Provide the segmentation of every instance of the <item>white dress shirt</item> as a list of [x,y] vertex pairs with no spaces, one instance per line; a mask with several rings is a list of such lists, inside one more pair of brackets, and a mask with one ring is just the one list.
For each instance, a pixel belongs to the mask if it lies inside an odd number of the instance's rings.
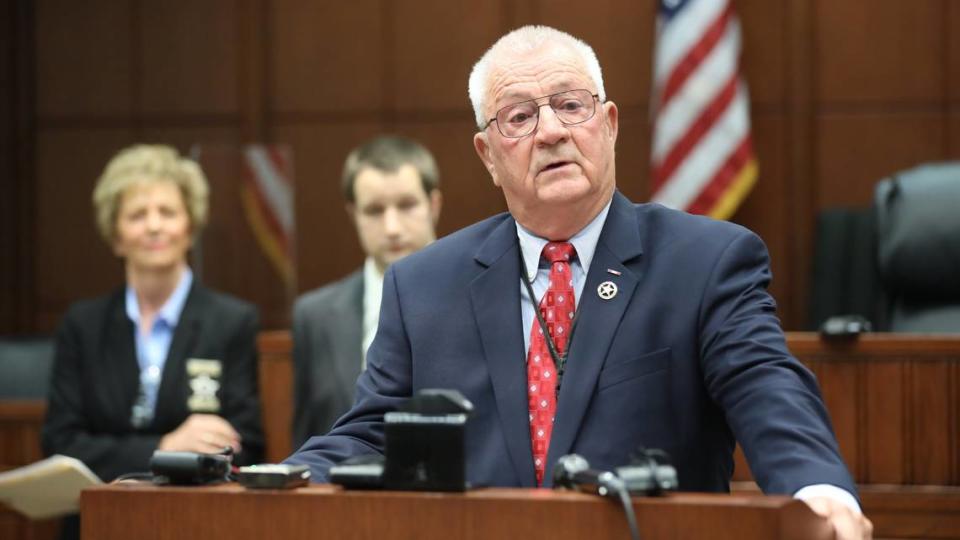
[[384,274],[379,271],[373,258],[369,256],[365,261],[363,271],[364,284],[363,301],[363,327],[361,372],[366,369],[366,354],[376,334],[378,325],[382,294]]

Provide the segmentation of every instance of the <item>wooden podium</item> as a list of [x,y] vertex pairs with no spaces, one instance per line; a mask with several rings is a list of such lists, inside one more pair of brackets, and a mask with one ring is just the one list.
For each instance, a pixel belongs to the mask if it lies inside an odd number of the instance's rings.
[[[163,539],[177,540],[227,538],[234,540],[271,538],[402,539],[500,539],[505,538],[594,539],[630,539],[629,531],[619,503],[591,495],[530,489],[482,489],[460,494],[375,491],[344,491],[332,485],[319,485],[293,490],[249,490],[235,484],[207,487],[157,487],[143,483],[123,483],[86,489],[81,496],[82,538],[102,540],[137,538],[142,540]],[[710,538],[716,540],[784,539],[811,540],[834,538],[826,521],[812,512],[805,503],[787,497],[754,495],[674,494],[659,498],[635,498],[633,502],[642,539]]]

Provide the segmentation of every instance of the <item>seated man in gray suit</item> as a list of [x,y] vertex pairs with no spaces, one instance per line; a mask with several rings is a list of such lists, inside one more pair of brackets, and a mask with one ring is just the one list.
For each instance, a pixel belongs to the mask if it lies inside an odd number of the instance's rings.
[[341,414],[352,406],[356,380],[365,366],[365,354],[376,332],[378,322],[384,273],[389,264],[433,242],[442,201],[436,164],[430,152],[417,142],[397,136],[380,136],[354,149],[347,157],[342,176],[342,187],[348,213],[355,224],[362,247],[367,256],[364,266],[343,279],[302,295],[295,304],[293,323],[294,357],[294,398],[293,447],[297,448],[311,436],[326,433]]

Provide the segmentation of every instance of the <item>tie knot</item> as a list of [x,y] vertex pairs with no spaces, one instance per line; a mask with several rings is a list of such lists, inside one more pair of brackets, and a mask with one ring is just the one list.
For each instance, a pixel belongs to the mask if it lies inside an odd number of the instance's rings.
[[543,248],[543,257],[548,261],[552,263],[561,262],[568,262],[575,255],[575,248],[570,242],[550,242]]

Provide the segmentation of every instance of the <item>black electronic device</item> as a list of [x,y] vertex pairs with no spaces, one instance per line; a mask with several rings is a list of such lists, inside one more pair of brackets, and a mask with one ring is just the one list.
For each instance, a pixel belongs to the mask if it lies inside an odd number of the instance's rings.
[[383,485],[384,456],[376,454],[367,454],[369,455],[354,456],[332,467],[329,471],[329,479],[331,483],[338,484],[348,489],[380,489]]
[[615,468],[616,475],[623,481],[626,488],[631,495],[659,495],[666,491],[673,491],[678,489],[678,482],[677,471],[670,462],[669,456],[661,450],[655,449],[647,449],[642,447],[633,453],[629,464]]
[[310,477],[309,466],[303,465],[268,464],[240,467],[237,475],[239,483],[245,487],[257,489],[288,489],[307,485]]
[[553,482],[556,487],[562,487],[595,494],[616,498],[620,490],[624,488],[622,480],[610,471],[602,471],[591,469],[586,459],[577,454],[569,454],[559,458],[553,470]]
[[559,489],[566,488],[607,497],[620,502],[633,540],[640,540],[639,530],[629,493],[623,480],[613,472],[591,469],[587,459],[577,454],[570,454],[559,457],[554,467],[552,478],[555,488]]
[[465,456],[465,426],[474,405],[456,390],[434,389],[423,389],[397,410],[384,415],[385,429],[385,460],[383,476],[383,487],[387,489],[438,491],[462,491],[467,490]]
[[824,338],[830,340],[845,340],[856,339],[860,334],[870,332],[872,328],[871,322],[864,317],[859,315],[843,315],[841,316],[833,316],[826,319],[820,328],[820,335]]
[[231,466],[231,456],[222,454],[204,454],[191,452],[165,451],[156,450],[148,463],[156,483],[184,485],[199,485],[227,481]]

